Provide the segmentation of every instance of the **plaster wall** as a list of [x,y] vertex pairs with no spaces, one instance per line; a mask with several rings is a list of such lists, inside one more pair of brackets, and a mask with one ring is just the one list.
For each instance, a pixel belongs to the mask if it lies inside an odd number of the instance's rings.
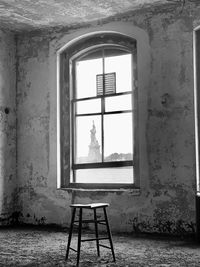
[[[195,226],[195,155],[193,85],[193,29],[198,23],[199,5],[191,4],[183,10],[178,6],[174,9],[174,5],[163,8],[149,9],[141,11],[136,14],[132,12],[98,23],[87,25],[77,29],[64,29],[60,32],[23,34],[18,35],[17,48],[18,73],[17,86],[17,112],[18,120],[17,137],[18,142],[17,157],[18,161],[19,203],[23,222],[40,224],[47,223],[53,223],[65,226],[70,224],[70,211],[69,204],[75,202],[108,202],[112,205],[109,209],[109,215],[113,231],[140,232],[154,232],[178,234],[194,232]],[[101,191],[81,190],[77,191],[57,189],[57,91],[57,52],[78,37],[97,31],[115,31],[129,35],[137,40],[138,50],[138,88],[139,128],[140,190]]]
[[15,61],[16,49],[15,40],[13,34],[4,31],[0,31],[0,224],[7,224],[13,222],[14,217],[14,212],[17,207],[16,204],[16,198],[15,198],[17,189],[16,172],[16,92],[16,59]]

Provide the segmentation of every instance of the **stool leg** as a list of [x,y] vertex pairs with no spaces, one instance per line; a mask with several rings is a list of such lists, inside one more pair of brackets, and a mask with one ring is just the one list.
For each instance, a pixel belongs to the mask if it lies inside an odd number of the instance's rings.
[[99,242],[98,237],[99,239],[98,234],[98,226],[97,219],[96,210],[94,207],[94,214],[95,228],[96,243],[97,249],[97,253],[99,257],[100,255]]
[[77,254],[77,267],[79,266],[80,255],[81,241],[82,226],[82,208],[80,208],[79,215],[79,224],[78,235],[78,239]]
[[110,243],[112,254],[114,263],[116,261],[115,256],[114,249],[113,245],[111,231],[110,230],[107,214],[105,206],[103,209],[104,210],[104,214],[107,228],[107,231]]
[[68,239],[68,243],[67,247],[65,260],[69,259],[68,258],[70,246],[71,240],[73,229],[74,220],[76,211],[76,208],[73,208],[73,210],[71,220],[70,229]]

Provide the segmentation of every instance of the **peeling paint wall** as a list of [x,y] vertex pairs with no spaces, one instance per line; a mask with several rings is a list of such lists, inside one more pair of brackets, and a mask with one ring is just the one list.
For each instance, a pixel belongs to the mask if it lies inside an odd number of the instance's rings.
[[16,170],[16,92],[16,62],[15,58],[16,52],[16,48],[14,36],[10,33],[2,31],[0,31],[0,225],[12,223],[14,219],[13,215],[16,208],[17,208],[15,204],[17,203],[16,196],[17,189]]
[[[18,145],[17,156],[18,160],[19,202],[22,214],[21,218],[22,222],[38,224],[51,223],[69,226],[70,214],[69,204],[73,202],[109,202],[111,206],[108,211],[113,231],[142,232],[154,232],[176,234],[193,233],[195,228],[195,154],[193,96],[193,27],[198,24],[198,15],[200,11],[200,6],[193,4],[189,4],[183,9],[179,6],[170,5],[164,8],[148,9],[140,12],[121,15],[100,23],[88,25],[79,29],[63,30],[58,33],[19,35],[17,45],[18,70],[17,89],[18,131],[17,135]],[[99,30],[110,30],[121,30],[139,38],[138,46],[139,96],[140,173],[140,194],[131,190],[114,192],[104,191],[65,191],[56,189],[56,82],[56,51],[64,45],[63,40],[71,41],[81,35]]]

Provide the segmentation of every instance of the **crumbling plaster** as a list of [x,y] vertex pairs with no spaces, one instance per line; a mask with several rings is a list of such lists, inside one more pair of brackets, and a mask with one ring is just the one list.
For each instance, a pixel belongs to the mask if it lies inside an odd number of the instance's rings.
[[[121,15],[101,23],[88,25],[79,29],[63,30],[56,33],[47,34],[43,33],[18,35],[17,48],[18,75],[17,80],[17,113],[18,121],[17,136],[18,144],[17,157],[18,161],[19,203],[22,212],[21,221],[28,223],[53,223],[61,225],[69,225],[70,215],[69,204],[73,202],[110,202],[109,214],[112,227],[114,231],[157,232],[178,234],[194,232],[195,222],[195,153],[193,91],[193,28],[197,24],[200,7],[195,5],[190,5],[188,9],[180,10],[180,7],[151,10],[140,11],[136,14]],[[138,47],[139,118],[140,154],[140,195],[133,190],[121,191],[77,191],[57,189],[57,158],[56,154],[57,144],[57,127],[56,68],[58,51],[66,44],[77,37],[94,32],[107,30],[120,32],[136,38]]]
[[16,165],[16,60],[15,62],[16,48],[15,39],[13,34],[9,33],[9,31],[3,32],[5,31],[0,30],[0,225],[12,223],[13,219],[13,214],[17,206],[15,205],[17,201],[16,198],[17,194]]
[[[63,25],[68,25],[68,28],[78,24],[87,23],[96,20],[104,19],[117,14],[126,12],[130,10],[137,10],[149,6],[169,3],[169,2],[174,4],[177,2],[182,5],[184,0],[114,0],[110,1],[100,0],[86,0],[82,1],[72,0],[39,0],[35,1],[31,0],[1,0],[0,7],[0,19],[1,27],[8,28],[18,32],[25,31],[30,31],[47,28],[58,27],[63,27]],[[196,1],[198,0],[191,0]]]

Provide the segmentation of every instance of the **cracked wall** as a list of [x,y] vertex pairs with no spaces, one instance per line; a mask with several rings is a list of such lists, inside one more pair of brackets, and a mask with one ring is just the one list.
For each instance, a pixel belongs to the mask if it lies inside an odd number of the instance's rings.
[[[135,13],[130,12],[96,24],[91,24],[81,28],[48,33],[22,34],[18,36],[17,49],[18,66],[17,89],[18,129],[17,133],[18,147],[17,155],[18,159],[19,203],[22,211],[21,220],[27,223],[69,225],[70,215],[69,204],[73,202],[110,202],[109,214],[113,231],[137,232],[154,232],[175,234],[194,233],[195,227],[195,152],[193,98],[193,30],[198,23],[199,6],[192,3],[183,10],[170,5],[164,8],[148,9]],[[56,190],[56,63],[56,51],[66,43],[79,36],[99,30],[110,30],[125,32],[139,38],[138,72],[139,76],[139,104],[140,164],[140,193],[129,190],[114,192]]]
[[16,194],[17,190],[16,171],[16,95],[15,91],[16,85],[16,62],[15,58],[16,52],[16,46],[15,42],[14,35],[8,32],[0,31],[0,225],[8,224],[13,222],[14,218],[13,215],[16,208],[17,210],[16,201],[17,203]]

